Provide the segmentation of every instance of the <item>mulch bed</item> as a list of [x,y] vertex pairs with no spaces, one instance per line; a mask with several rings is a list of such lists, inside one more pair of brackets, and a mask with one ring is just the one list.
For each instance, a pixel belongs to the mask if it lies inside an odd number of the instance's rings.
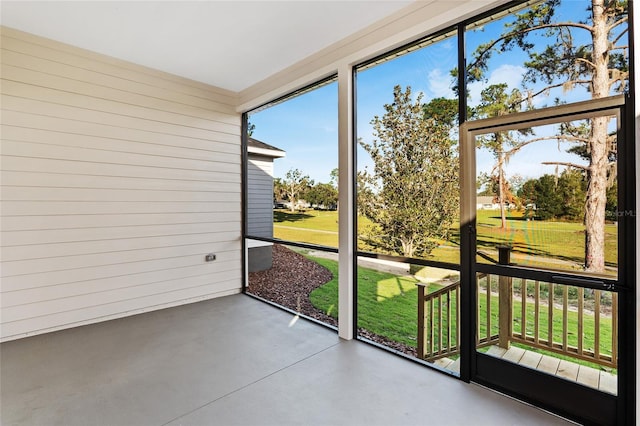
[[[273,265],[271,269],[263,271],[249,273],[249,280],[247,291],[252,294],[271,301],[312,318],[337,327],[337,320],[314,307],[309,300],[309,294],[315,289],[330,281],[334,277],[328,269],[281,245],[273,244]],[[409,355],[417,355],[415,349],[370,332],[361,328],[357,331],[360,336]]]

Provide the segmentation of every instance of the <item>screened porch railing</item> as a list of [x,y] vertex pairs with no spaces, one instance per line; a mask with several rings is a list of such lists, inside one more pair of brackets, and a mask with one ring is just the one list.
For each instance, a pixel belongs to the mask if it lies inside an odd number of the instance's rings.
[[[618,298],[616,293],[524,279],[487,274],[478,274],[476,280],[478,304],[476,347],[495,345],[508,349],[511,343],[517,343],[609,367],[616,368],[618,352],[617,343],[617,320]],[[419,358],[431,361],[459,354],[460,342],[459,313],[460,281],[428,293],[428,284],[418,284],[418,320],[417,353]]]

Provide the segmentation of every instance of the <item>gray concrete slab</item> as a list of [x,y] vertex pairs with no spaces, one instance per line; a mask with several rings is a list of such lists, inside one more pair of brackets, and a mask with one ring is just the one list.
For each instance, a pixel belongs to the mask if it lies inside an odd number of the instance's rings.
[[291,324],[292,315],[243,295],[238,295],[0,344],[1,424],[6,425],[164,425],[284,425],[291,424],[328,425],[509,424],[563,424],[561,419],[478,386],[466,384],[361,342],[340,340],[333,331],[304,320]]

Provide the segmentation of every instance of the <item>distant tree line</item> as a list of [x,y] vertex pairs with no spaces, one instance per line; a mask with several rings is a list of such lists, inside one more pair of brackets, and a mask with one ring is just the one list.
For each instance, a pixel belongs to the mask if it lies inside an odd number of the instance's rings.
[[[536,179],[531,179],[524,182],[517,191],[517,199],[520,205],[525,207],[530,206],[526,211],[526,216],[543,220],[557,219],[562,220],[584,222],[585,204],[588,182],[584,172],[576,169],[567,169],[558,176],[546,174]],[[606,208],[608,219],[615,220],[617,207],[617,186],[615,182],[607,191],[606,198]]]
[[298,169],[290,169],[286,174],[284,178],[274,178],[274,192],[273,196],[274,204],[281,202],[287,202],[292,212],[297,210],[301,201],[309,203],[312,207],[326,209],[337,209],[338,201],[337,174],[337,169],[331,170],[331,181],[328,183],[316,183],[305,174]]

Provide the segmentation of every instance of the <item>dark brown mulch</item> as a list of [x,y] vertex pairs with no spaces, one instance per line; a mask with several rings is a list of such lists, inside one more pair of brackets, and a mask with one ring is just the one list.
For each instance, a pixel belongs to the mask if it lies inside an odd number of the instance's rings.
[[309,299],[309,295],[313,290],[330,281],[334,277],[328,269],[285,247],[277,244],[273,248],[273,265],[271,269],[263,271],[249,273],[249,284],[247,290],[250,293],[331,325],[337,326],[336,319],[327,315],[313,306]]
[[[273,248],[273,266],[269,270],[249,273],[249,283],[247,291],[252,294],[271,301],[312,318],[337,327],[337,320],[314,307],[309,300],[309,294],[315,289],[330,281],[333,277],[332,273],[326,268],[283,246],[275,244]],[[416,349],[400,343],[393,341],[362,328],[358,329],[359,336],[403,353],[416,356]]]

